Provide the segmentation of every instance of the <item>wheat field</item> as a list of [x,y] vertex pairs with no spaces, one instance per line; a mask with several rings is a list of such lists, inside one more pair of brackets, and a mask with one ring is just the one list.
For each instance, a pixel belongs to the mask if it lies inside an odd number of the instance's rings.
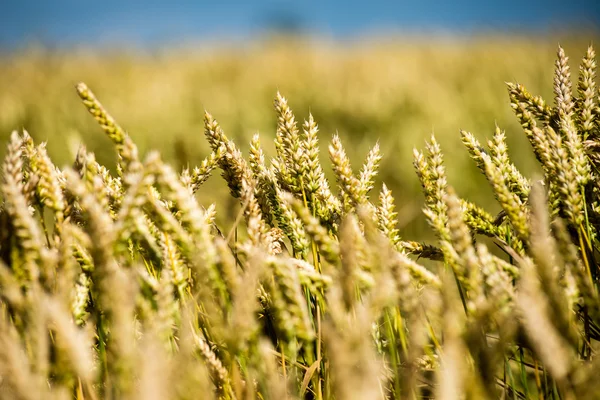
[[[505,82],[517,82],[525,85],[534,93],[550,99],[555,48],[559,41],[574,54],[583,55],[591,37],[573,34],[571,38],[483,37],[470,39],[434,38],[391,39],[344,45],[297,39],[282,39],[241,46],[212,46],[148,53],[129,51],[56,51],[33,49],[0,59],[0,138],[6,140],[13,129],[25,128],[36,140],[48,142],[48,152],[57,165],[70,164],[78,145],[83,142],[103,164],[114,164],[114,155],[109,142],[82,110],[72,89],[77,82],[84,81],[101,97],[104,104],[133,138],[143,154],[156,148],[177,167],[194,166],[208,155],[209,149],[202,136],[204,110],[209,110],[222,124],[224,130],[246,153],[249,140],[256,132],[262,134],[268,155],[272,155],[276,120],[272,105],[277,90],[287,97],[297,117],[302,120],[311,112],[319,125],[321,141],[329,141],[335,132],[348,142],[348,157],[362,163],[370,146],[379,140],[384,155],[380,175],[399,200],[402,225],[412,234],[420,236],[429,232],[420,212],[422,199],[415,175],[409,172],[413,148],[421,146],[434,133],[446,151],[452,153],[450,174],[462,196],[494,206],[491,191],[480,190],[484,182],[461,148],[459,131],[464,128],[482,139],[492,133],[496,123],[508,132],[507,138],[517,164],[529,175],[536,170],[532,154],[510,109]],[[220,181],[211,179],[203,201],[211,203],[228,197]]]
[[0,194],[0,399],[492,399],[595,399],[600,395],[596,352],[600,338],[599,257],[600,201],[600,95],[596,81],[596,56],[589,38],[562,40],[490,37],[466,40],[361,43],[347,46],[284,39],[243,48],[213,47],[153,54],[28,51],[3,56],[0,66],[0,126],[4,147]]

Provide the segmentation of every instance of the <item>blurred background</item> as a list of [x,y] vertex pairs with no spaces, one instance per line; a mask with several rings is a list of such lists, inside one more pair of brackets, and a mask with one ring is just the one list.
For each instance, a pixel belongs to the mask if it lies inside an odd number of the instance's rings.
[[[600,0],[584,0],[424,1],[219,1],[115,1],[87,2],[66,0],[44,1],[21,0],[0,2],[0,136],[3,144],[12,130],[24,128],[38,141],[48,141],[49,154],[59,166],[72,163],[75,147],[84,142],[102,163],[114,164],[114,149],[79,101],[73,86],[80,81],[86,82],[121,125],[129,131],[143,153],[156,148],[179,168],[199,163],[210,152],[203,136],[203,110],[208,110],[244,151],[253,133],[258,132],[271,155],[276,121],[272,101],[278,89],[288,100],[300,123],[311,111],[320,126],[323,163],[328,166],[327,145],[333,133],[339,132],[357,172],[370,146],[379,140],[384,157],[380,176],[394,192],[405,237],[426,237],[427,229],[420,214],[423,199],[412,166],[412,148],[424,148],[424,141],[434,133],[444,149],[450,182],[460,194],[487,207],[492,212],[499,211],[490,191],[460,143],[459,129],[471,130],[482,142],[491,137],[496,123],[506,131],[512,158],[528,177],[536,171],[530,148],[510,108],[505,82],[519,82],[551,104],[553,63],[558,43],[567,49],[574,77],[587,45],[599,43]],[[203,203],[216,202],[221,220],[235,216],[228,209],[227,190],[220,177],[213,176],[199,195]]]

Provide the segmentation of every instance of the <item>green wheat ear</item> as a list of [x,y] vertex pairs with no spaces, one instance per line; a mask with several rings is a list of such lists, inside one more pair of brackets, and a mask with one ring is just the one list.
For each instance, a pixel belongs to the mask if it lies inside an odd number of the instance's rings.
[[[352,211],[356,206],[363,203],[364,197],[361,192],[363,189],[360,180],[354,176],[349,159],[338,135],[333,136],[332,141],[329,147],[329,155],[340,190],[341,194],[341,201],[344,206],[344,210],[348,212]],[[365,180],[370,180],[369,176],[365,175]],[[375,164],[371,166],[375,169]],[[370,174],[366,170],[366,174]],[[364,185],[368,185],[367,181]]]
[[84,105],[90,113],[99,124],[107,136],[112,140],[116,147],[120,160],[124,164],[120,167],[126,170],[139,171],[141,166],[140,164],[137,147],[126,132],[120,127],[112,116],[105,109],[85,83],[81,82],[76,87],[77,92]]
[[127,135],[123,129],[119,126],[115,120],[105,109],[85,83],[81,82],[76,85],[76,89],[83,103],[93,117],[100,125],[110,139],[116,144],[120,145],[124,144]]

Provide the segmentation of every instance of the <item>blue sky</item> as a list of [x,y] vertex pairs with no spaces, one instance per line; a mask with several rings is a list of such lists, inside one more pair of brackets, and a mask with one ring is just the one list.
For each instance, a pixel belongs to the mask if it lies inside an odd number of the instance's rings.
[[278,26],[297,29],[315,36],[323,35],[342,39],[393,31],[417,33],[429,33],[452,32],[461,34],[482,31],[532,31],[540,33],[581,26],[598,29],[600,25],[600,0],[508,0],[500,1],[448,0],[396,1],[374,0],[320,1],[306,0],[286,1],[282,0],[232,1],[176,0],[172,1],[106,0],[102,1],[66,0],[22,1],[0,0],[0,46],[11,48],[19,47],[35,42],[51,46],[118,45],[156,46],[169,45],[190,41],[209,41],[213,39],[245,39],[267,32]]

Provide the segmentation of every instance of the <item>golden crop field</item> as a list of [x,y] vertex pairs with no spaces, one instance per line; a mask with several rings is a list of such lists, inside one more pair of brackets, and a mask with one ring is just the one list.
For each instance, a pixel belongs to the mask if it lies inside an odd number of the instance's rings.
[[[253,134],[259,132],[268,156],[272,154],[276,123],[273,101],[278,90],[288,101],[300,123],[311,113],[319,126],[319,141],[327,144],[336,131],[346,143],[349,156],[356,168],[362,163],[369,147],[379,141],[383,155],[380,177],[398,198],[402,223],[412,233],[423,233],[420,190],[412,164],[412,150],[421,146],[434,133],[448,154],[449,178],[461,194],[493,206],[491,192],[479,190],[483,182],[460,142],[460,129],[470,131],[482,140],[490,138],[496,124],[507,132],[508,144],[518,166],[533,172],[532,154],[510,107],[505,82],[519,82],[532,92],[551,99],[553,66],[558,38],[482,37],[470,39],[434,38],[388,39],[382,42],[370,41],[350,45],[280,39],[244,46],[207,46],[146,54],[142,52],[112,52],[32,50],[0,59],[0,137],[6,139],[13,129],[25,128],[38,141],[48,141],[48,152],[58,164],[71,163],[78,144],[83,143],[104,163],[115,158],[109,143],[79,103],[73,88],[78,81],[86,82],[122,126],[129,132],[143,152],[157,148],[166,160],[173,161],[176,166],[195,165],[208,155],[208,146],[202,135],[204,110],[208,110],[220,123],[226,133],[245,151]],[[209,203],[225,197],[225,187],[218,178],[209,181],[210,190],[199,193]],[[562,44],[574,55],[583,55],[590,39],[574,37]]]
[[64,400],[265,399],[361,400],[366,399],[599,399],[600,281],[600,98],[596,76],[596,55],[589,37],[573,36],[567,39],[484,36],[473,38],[411,38],[343,44],[283,38],[242,46],[213,45],[151,53],[135,52],[30,49],[0,56],[0,133],[3,143],[0,188],[0,399]]

